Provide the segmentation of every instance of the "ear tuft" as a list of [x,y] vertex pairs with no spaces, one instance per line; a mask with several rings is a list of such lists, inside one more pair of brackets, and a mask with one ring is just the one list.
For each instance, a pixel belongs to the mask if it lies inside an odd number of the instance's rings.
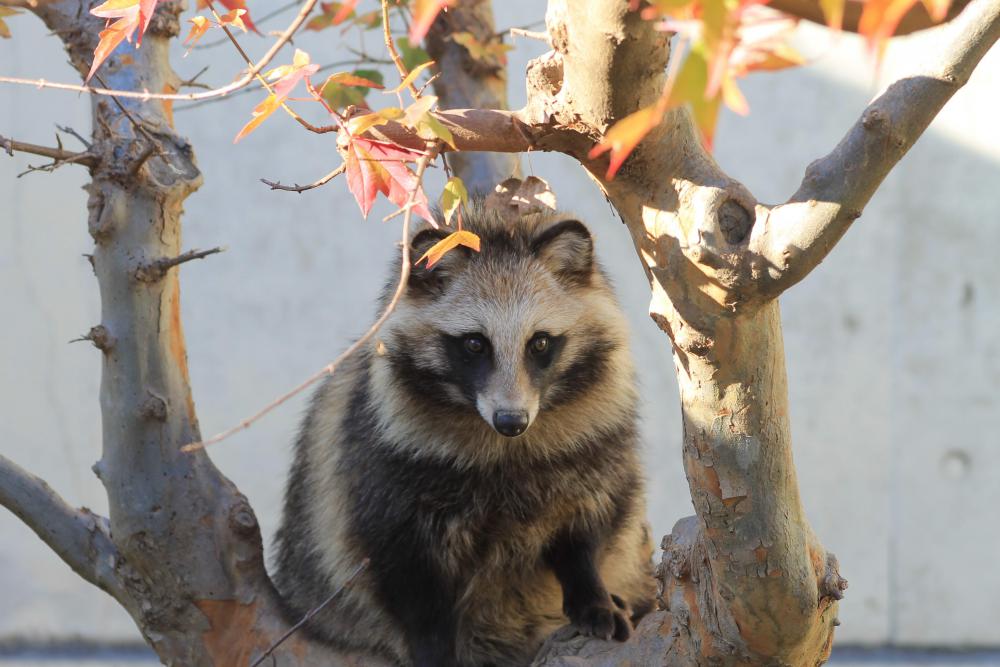
[[559,222],[543,230],[532,242],[532,251],[559,279],[572,284],[588,284],[594,269],[593,239],[588,229],[578,220],[571,219]]
[[469,252],[463,247],[456,248],[449,252],[432,267],[428,268],[426,259],[418,264],[415,263],[432,247],[450,234],[450,230],[439,228],[428,227],[416,233],[410,241],[410,259],[412,264],[408,283],[411,290],[429,295],[439,294],[443,289],[449,278],[460,270],[468,260]]

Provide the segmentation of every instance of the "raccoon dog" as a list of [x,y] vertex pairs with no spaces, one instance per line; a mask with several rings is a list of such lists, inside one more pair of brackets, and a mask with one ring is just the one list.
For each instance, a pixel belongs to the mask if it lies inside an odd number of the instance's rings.
[[[343,647],[378,652],[401,664],[422,667],[526,666],[547,634],[569,620],[581,633],[611,639],[626,640],[635,619],[651,607],[655,592],[637,446],[636,393],[623,316],[606,279],[595,262],[591,235],[582,223],[557,214],[533,214],[511,222],[476,204],[466,212],[464,226],[482,237],[482,252],[454,249],[432,268],[414,267],[404,296],[374,342],[353,357],[316,393],[297,442],[278,539],[276,583],[294,620],[323,603],[366,556],[371,565],[306,627],[315,637]],[[417,258],[447,233],[426,227],[411,238],[411,256]]]

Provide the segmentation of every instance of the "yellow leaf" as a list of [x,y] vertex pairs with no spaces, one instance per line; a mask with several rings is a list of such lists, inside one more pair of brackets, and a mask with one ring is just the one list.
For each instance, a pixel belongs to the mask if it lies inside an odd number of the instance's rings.
[[377,113],[368,113],[351,118],[348,123],[348,129],[351,135],[361,135],[373,127],[385,124],[389,121]]
[[839,31],[842,27],[844,9],[846,0],[818,0],[828,25],[831,29]]
[[242,17],[247,13],[247,9],[234,9],[219,17],[221,18],[220,25],[232,25],[240,28],[243,32],[247,32],[247,28]]
[[19,14],[21,13],[20,11],[12,8],[0,7],[0,38],[11,38],[11,33],[9,28],[3,18]]
[[385,91],[388,93],[398,93],[405,88],[412,84],[422,72],[435,63],[433,61],[429,61],[416,67],[412,70],[409,73],[401,82],[397,87],[389,91]]
[[745,98],[739,89],[734,78],[727,75],[722,79],[721,90],[723,101],[729,109],[736,113],[744,116],[749,113],[749,106]]
[[253,117],[241,130],[234,140],[234,143],[238,142],[243,138],[252,132],[268,117],[282,105],[275,94],[270,94],[266,99],[255,107],[252,113]]
[[459,230],[450,234],[446,237],[432,246],[428,251],[414,263],[418,264],[422,261],[427,260],[427,268],[431,267],[435,264],[447,253],[459,246],[465,246],[477,252],[480,252],[480,238],[475,234],[471,232],[463,230]]
[[466,205],[468,201],[468,193],[463,181],[460,177],[454,176],[449,179],[445,185],[442,193],[441,202],[446,224],[450,226],[452,217],[460,204]]
[[942,22],[946,17],[951,4],[951,0],[923,0],[923,1],[928,13],[935,22]]
[[381,84],[348,72],[339,72],[329,76],[324,85],[324,87],[329,84],[338,84],[346,86],[361,86],[380,89],[385,87]]

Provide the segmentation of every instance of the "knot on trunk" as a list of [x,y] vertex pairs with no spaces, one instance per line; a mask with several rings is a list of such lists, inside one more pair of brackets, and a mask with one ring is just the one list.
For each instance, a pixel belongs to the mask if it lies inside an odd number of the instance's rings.
[[833,553],[827,554],[825,571],[820,583],[820,602],[825,598],[829,598],[835,600],[841,600],[844,596],[844,592],[848,587],[848,581],[844,578],[840,576],[838,560]]

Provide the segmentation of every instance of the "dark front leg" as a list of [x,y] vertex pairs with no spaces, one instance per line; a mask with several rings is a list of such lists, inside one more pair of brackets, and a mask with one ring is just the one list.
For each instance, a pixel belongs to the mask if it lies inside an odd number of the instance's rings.
[[395,618],[403,633],[410,652],[413,667],[461,667],[457,659],[453,586],[439,572],[434,562],[418,549],[407,550],[400,545],[400,550],[373,559],[374,572],[377,579],[381,598],[388,613]]
[[564,613],[582,634],[606,639],[627,640],[631,633],[631,625],[626,611],[615,603],[602,582],[596,564],[596,540],[586,536],[567,534],[556,538],[546,552],[546,561],[553,570],[562,587]]

